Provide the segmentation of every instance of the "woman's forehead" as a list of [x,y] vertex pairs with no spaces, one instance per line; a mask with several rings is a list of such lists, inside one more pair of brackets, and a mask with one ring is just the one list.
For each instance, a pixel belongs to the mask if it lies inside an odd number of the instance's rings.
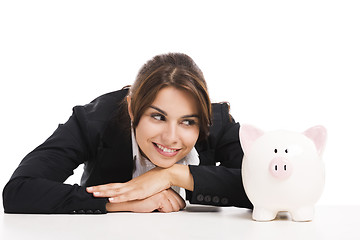
[[179,115],[183,116],[184,115],[198,115],[198,110],[197,108],[198,104],[195,98],[189,92],[172,87],[167,87],[162,89],[157,93],[156,97],[151,106],[156,108],[166,113],[166,114]]

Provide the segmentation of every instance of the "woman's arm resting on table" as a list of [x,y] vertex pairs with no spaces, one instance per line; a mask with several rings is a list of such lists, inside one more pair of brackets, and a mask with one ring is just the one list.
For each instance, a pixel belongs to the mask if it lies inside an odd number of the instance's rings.
[[70,185],[45,179],[30,177],[18,177],[11,180],[5,187],[3,193],[3,197],[4,211],[7,213],[47,213],[45,214],[54,213],[58,214],[87,213],[106,213],[105,205],[107,201],[105,198],[95,198],[90,194],[86,192],[85,188],[77,185]]
[[141,212],[152,212],[156,210],[163,212],[171,212],[178,211],[182,209],[186,206],[185,202],[180,195],[171,189],[166,189],[156,194],[144,199],[138,200],[134,200],[125,202],[117,203],[107,203],[106,208],[108,212],[118,212],[122,211]]
[[166,169],[157,167],[147,172],[142,175],[131,180],[125,183],[114,183],[103,185],[95,186],[87,188],[88,192],[93,194],[96,197],[108,197],[110,202],[115,203],[130,201],[135,200],[144,199],[169,188],[172,186],[178,186],[186,189],[192,191],[194,183],[193,182],[193,178],[191,174],[188,166],[177,164],[175,164],[171,167]]

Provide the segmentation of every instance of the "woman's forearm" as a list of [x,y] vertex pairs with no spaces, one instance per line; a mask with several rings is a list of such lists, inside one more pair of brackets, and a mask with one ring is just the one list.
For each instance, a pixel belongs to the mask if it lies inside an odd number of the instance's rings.
[[106,211],[105,207],[106,199],[102,198],[95,198],[86,192],[84,188],[77,185],[73,185],[65,184],[46,179],[34,177],[17,177],[17,178],[10,180],[4,189],[3,194],[4,211],[7,213],[27,213],[56,214],[85,213],[89,210],[100,213],[105,213]]
[[130,201],[118,203],[107,203],[106,206],[106,210],[109,212],[132,212],[135,210],[136,206],[137,205],[139,201],[137,200],[133,200],[135,201]]

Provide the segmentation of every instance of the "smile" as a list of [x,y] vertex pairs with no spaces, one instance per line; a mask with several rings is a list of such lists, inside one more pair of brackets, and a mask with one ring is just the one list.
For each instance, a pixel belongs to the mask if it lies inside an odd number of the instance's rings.
[[182,149],[168,148],[162,145],[155,143],[153,143],[154,146],[159,153],[163,155],[168,157],[172,157],[176,155],[177,155],[177,153]]

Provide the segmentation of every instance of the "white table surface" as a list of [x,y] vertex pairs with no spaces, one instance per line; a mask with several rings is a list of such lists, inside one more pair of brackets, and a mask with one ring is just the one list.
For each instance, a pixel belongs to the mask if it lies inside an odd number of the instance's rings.
[[293,222],[288,213],[280,213],[275,221],[267,222],[259,222],[253,221],[249,210],[232,207],[215,207],[192,205],[188,205],[186,209],[180,212],[170,213],[112,213],[101,215],[50,215],[28,214],[0,214],[0,240],[23,239],[45,239],[49,240],[62,239],[170,239],[257,239],[299,239],[303,240],[318,239],[335,239],[339,240],[352,239],[360,239],[360,206],[316,206],[316,212],[314,220],[310,222]]

